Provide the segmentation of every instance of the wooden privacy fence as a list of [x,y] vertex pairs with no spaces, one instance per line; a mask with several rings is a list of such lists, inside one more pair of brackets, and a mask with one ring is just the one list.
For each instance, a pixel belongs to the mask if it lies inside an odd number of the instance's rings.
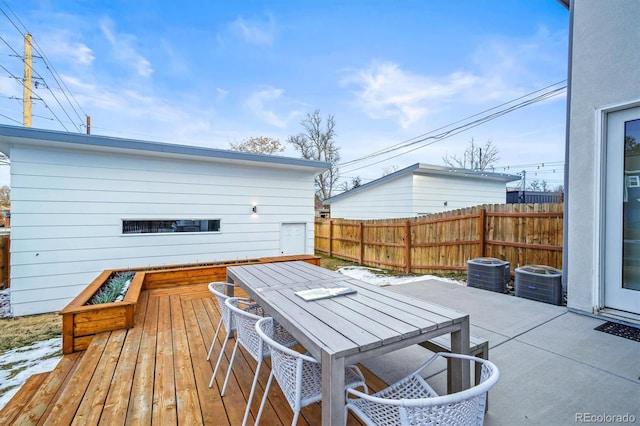
[[10,234],[4,234],[0,236],[0,290],[10,287]]
[[414,218],[371,220],[315,219],[315,251],[335,257],[353,261],[363,265],[396,270],[408,273],[424,273],[466,270],[468,260],[480,257],[492,257],[510,262],[512,270],[521,266],[534,264],[551,266],[558,269],[562,269],[563,213],[563,203],[547,204],[521,204],[485,205]]

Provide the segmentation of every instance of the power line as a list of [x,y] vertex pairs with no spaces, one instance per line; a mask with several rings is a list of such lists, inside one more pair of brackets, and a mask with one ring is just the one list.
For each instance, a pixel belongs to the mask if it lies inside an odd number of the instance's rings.
[[[434,141],[419,147],[427,146],[438,141],[446,138],[494,119],[520,108],[549,98],[557,95],[566,89],[566,86],[554,89],[505,109],[496,112],[489,115],[433,136],[429,136],[436,132],[445,129],[462,122],[466,122],[472,118],[477,117],[530,96],[541,92],[550,88],[566,82],[566,80],[562,80],[509,101],[441,127],[431,131],[359,158],[339,164],[339,166],[343,166],[363,161],[393,152],[432,139]],[[350,170],[352,171],[367,167],[407,153],[416,150],[414,149],[368,165]]]
[[[40,48],[40,47],[36,40],[32,41],[36,47],[36,51],[39,53],[48,69],[56,81],[58,82],[56,75],[60,77],[58,72],[55,69],[53,65],[48,59],[44,53],[44,50]],[[66,95],[66,92],[71,96],[80,110],[81,110],[85,117],[88,115],[82,108],[77,100],[73,95],[64,82],[64,81],[61,77],[60,80],[65,87],[66,91],[61,89],[67,98],[67,100],[74,110],[80,119],[82,119],[73,106],[73,105]],[[6,7],[20,24],[23,28],[25,33],[29,33],[28,29],[8,4],[5,0],[2,0]],[[11,21],[14,26],[20,31],[15,24]]]
[[514,111],[537,102],[539,102],[560,94],[566,89],[566,85],[562,87],[552,90],[535,97],[519,103],[510,107],[480,118],[471,122],[446,131],[434,136],[429,136],[407,143],[402,146],[380,152],[379,154],[366,156],[357,161],[361,161],[412,146],[424,142],[425,143],[416,147],[369,164],[343,172],[348,173],[386,161],[436,143],[443,140],[490,121]]
[[398,147],[407,143],[426,136],[446,128],[486,113],[512,103],[560,84],[566,83],[566,79],[565,79],[536,90],[498,105],[480,112],[454,122],[428,132],[409,139],[379,151],[370,154],[364,157],[339,164],[341,166],[361,161],[364,159],[391,151],[396,147]]
[[7,116],[3,114],[0,114],[0,116],[9,120],[18,124],[22,125],[22,122],[19,121]]
[[[62,126],[67,132],[68,129],[51,109],[43,98],[39,98],[36,99],[42,101],[45,106]],[[16,76],[9,70],[7,68],[0,64],[0,67],[6,71],[10,76],[20,82],[23,87],[26,87],[26,84],[23,79]],[[14,48],[0,35],[0,40],[2,40],[18,57],[22,58]],[[32,71],[36,73],[37,77],[42,78],[38,72],[34,70],[32,65],[29,65]]]
[[[39,56],[35,56],[43,59],[46,68],[51,74],[58,87],[75,113],[82,123],[82,119],[68,97],[60,82],[53,73],[45,56],[36,41],[33,41],[37,48],[35,49]],[[34,68],[32,64],[27,64],[35,75],[44,82],[46,88],[67,117],[71,123],[79,133],[81,130],[71,117],[61,102],[41,74]],[[0,6],[0,11],[21,35],[23,38],[28,31],[26,28],[4,0],[2,1],[24,28],[25,32],[20,29],[6,12]],[[67,128],[53,111],[44,99],[40,98],[46,107],[58,121],[67,132]],[[0,36],[0,39],[14,52],[17,57],[24,59],[4,38]]]

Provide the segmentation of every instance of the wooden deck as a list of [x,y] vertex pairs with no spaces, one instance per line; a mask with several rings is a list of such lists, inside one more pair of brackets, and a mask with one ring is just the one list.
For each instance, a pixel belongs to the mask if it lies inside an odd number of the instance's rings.
[[[256,365],[255,361],[242,351],[236,357],[226,395],[221,398],[220,391],[233,345],[227,344],[226,356],[214,387],[207,387],[224,334],[222,332],[210,363],[205,359],[219,319],[218,307],[204,283],[185,286],[142,291],[133,328],[102,333],[95,336],[86,351],[65,355],[53,371],[33,376],[0,412],[0,424],[33,425],[101,424],[106,425],[236,425],[241,423]],[[261,423],[267,425],[291,424],[292,412],[278,386],[272,385]],[[320,424],[321,408],[319,403],[303,409],[298,424]],[[260,375],[260,384],[253,401],[249,423],[253,424],[269,373],[269,368],[263,368]],[[387,385],[363,368],[370,390],[375,392]],[[350,416],[348,424],[359,424],[358,420]]]

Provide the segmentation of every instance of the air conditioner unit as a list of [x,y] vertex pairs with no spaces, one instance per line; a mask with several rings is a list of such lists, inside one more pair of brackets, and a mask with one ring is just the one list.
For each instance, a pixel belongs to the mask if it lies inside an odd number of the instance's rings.
[[562,271],[549,266],[537,265],[528,265],[515,269],[515,296],[557,305],[562,305],[563,300],[562,275]]
[[506,283],[510,281],[510,262],[495,258],[483,257],[467,261],[467,286],[472,287],[479,288],[501,293],[505,292]]

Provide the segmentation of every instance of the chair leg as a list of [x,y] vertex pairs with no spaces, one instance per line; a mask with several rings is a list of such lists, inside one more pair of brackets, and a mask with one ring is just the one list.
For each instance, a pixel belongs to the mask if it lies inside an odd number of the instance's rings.
[[291,425],[294,426],[298,423],[297,422],[299,415],[299,410],[297,411],[295,411],[293,419]]
[[225,378],[225,379],[221,393],[221,396],[224,396],[228,382],[229,377],[232,369],[232,367],[238,347],[239,341],[240,340],[236,339],[234,347],[227,371]]
[[209,361],[214,348],[214,345],[216,341],[223,322],[221,318],[217,327],[216,330],[215,334],[210,346],[207,356],[206,360]]
[[221,361],[225,351],[226,345],[229,340],[230,333],[227,333],[227,335],[224,340],[217,361],[209,384],[209,388],[211,388],[212,387],[218,370],[221,363]]
[[247,405],[244,416],[242,425],[244,426],[246,425],[251,406],[252,401],[257,384],[260,369],[261,367],[262,361],[263,360],[259,361],[257,365],[253,382],[251,390],[249,396],[247,400]]
[[346,426],[348,422],[348,416],[349,410],[346,404],[345,403],[344,416],[344,425]]
[[259,410],[257,417],[256,416],[255,426],[258,426],[263,410],[265,404],[267,399],[269,390],[272,382],[273,376],[273,371],[271,371],[267,384],[265,388],[264,393]]

